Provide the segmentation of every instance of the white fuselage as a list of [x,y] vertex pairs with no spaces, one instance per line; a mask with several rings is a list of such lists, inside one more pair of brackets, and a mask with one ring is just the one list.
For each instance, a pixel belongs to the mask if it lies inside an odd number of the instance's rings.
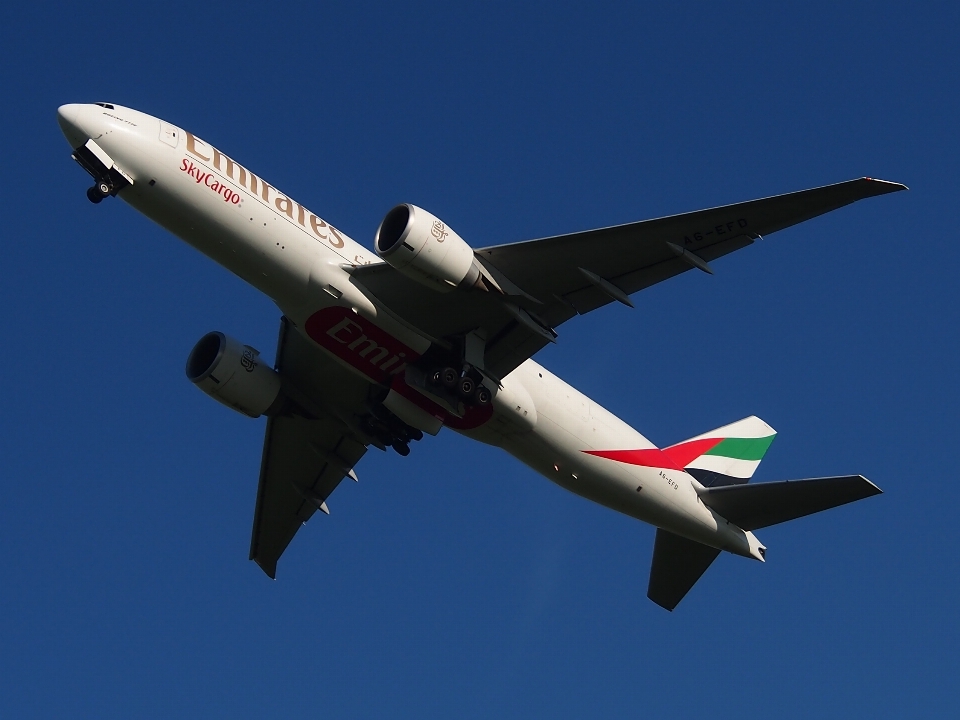
[[[66,105],[60,110],[61,124],[73,148],[93,139],[134,183],[120,192],[119,197],[273,299],[283,313],[302,331],[307,320],[323,309],[345,308],[420,354],[430,342],[363,293],[344,267],[381,262],[375,255],[230,158],[194,136],[149,115],[118,106]],[[504,379],[493,401],[494,415],[481,426],[459,432],[503,449],[560,486],[610,508],[710,546],[762,560],[754,536],[723,520],[699,500],[697,480],[682,470],[637,466],[586,454],[590,450],[636,450],[656,447],[637,431],[533,361],[529,359]],[[376,381],[341,355],[337,360],[354,372]],[[330,336],[338,343],[350,330],[333,328]]]

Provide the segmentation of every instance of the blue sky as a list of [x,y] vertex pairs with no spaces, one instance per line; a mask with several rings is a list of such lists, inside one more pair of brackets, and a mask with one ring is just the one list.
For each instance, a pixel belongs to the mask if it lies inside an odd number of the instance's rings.
[[[334,4],[136,3],[57,4],[39,1],[7,8],[0,30],[4,191],[0,329],[6,352],[0,463],[0,714],[6,717],[533,717],[682,717],[717,712],[745,718],[955,716],[958,629],[956,442],[958,436],[957,169],[958,68],[955,33],[960,13],[953,3],[729,3],[629,9],[629,3]],[[769,549],[766,566],[723,555],[672,615],[645,599],[654,529],[568,494],[504,454],[446,431],[417,445],[407,459],[371,451],[330,501],[331,517],[317,516],[298,534],[272,583],[247,558],[263,427],[210,401],[183,377],[185,356],[204,331],[221,329],[273,355],[279,313],[269,300],[118,201],[93,206],[54,119],[58,104],[101,100],[128,105],[191,129],[368,246],[383,214],[399,201],[428,207],[476,246],[534,238],[761,197],[866,175],[904,182],[911,191],[867,201],[775,235],[715,264],[715,277],[692,272],[637,295],[635,311],[617,305],[569,322],[538,360],[662,445],[755,413],[779,431],[756,480],[862,472],[886,491],[877,498],[758,533]]]

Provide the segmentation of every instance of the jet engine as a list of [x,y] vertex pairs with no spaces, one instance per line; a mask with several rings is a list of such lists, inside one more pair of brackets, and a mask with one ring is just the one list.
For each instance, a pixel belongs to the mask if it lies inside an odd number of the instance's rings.
[[377,254],[395,268],[412,279],[440,292],[448,292],[456,288],[477,285],[481,277],[481,271],[471,247],[456,233],[435,216],[421,208],[408,204],[401,204],[389,211],[378,229],[375,239],[375,246]]
[[186,376],[208,395],[227,406],[251,417],[258,417],[263,414],[271,415],[283,402],[280,376],[274,369],[259,359],[259,351],[219,332],[210,332],[202,337],[193,348],[186,362]]

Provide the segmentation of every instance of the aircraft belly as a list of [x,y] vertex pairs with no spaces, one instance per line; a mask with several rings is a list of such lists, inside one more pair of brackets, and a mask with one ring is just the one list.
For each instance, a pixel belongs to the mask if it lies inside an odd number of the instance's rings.
[[524,436],[508,438],[503,446],[507,451],[551,481],[574,493],[632,517],[654,524],[666,514],[664,500],[653,486],[645,486],[628,467],[611,464],[607,467],[599,467],[597,459],[579,452],[577,438],[538,410],[538,424],[532,432]]
[[532,361],[527,361],[506,378],[504,382],[521,382],[532,398],[537,419],[535,427],[528,433],[507,435],[497,444],[551,481],[576,494],[621,513],[702,543],[724,549],[731,549],[731,543],[712,512],[699,500],[691,476],[681,470],[630,465],[588,454],[588,450],[616,448],[631,449],[656,447],[634,429]]

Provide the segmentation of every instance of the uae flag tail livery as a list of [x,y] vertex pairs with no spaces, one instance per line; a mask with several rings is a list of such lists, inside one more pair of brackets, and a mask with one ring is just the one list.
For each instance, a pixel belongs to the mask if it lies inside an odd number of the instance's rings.
[[632,465],[673,470],[685,471],[705,487],[742,484],[749,481],[776,435],[775,430],[759,418],[752,416],[697,436],[663,449],[654,448],[635,450],[607,450],[585,451],[588,454]]
[[766,452],[776,437],[776,431],[757,416],[752,416],[668,447],[663,452],[706,487],[743,484],[749,482]]

